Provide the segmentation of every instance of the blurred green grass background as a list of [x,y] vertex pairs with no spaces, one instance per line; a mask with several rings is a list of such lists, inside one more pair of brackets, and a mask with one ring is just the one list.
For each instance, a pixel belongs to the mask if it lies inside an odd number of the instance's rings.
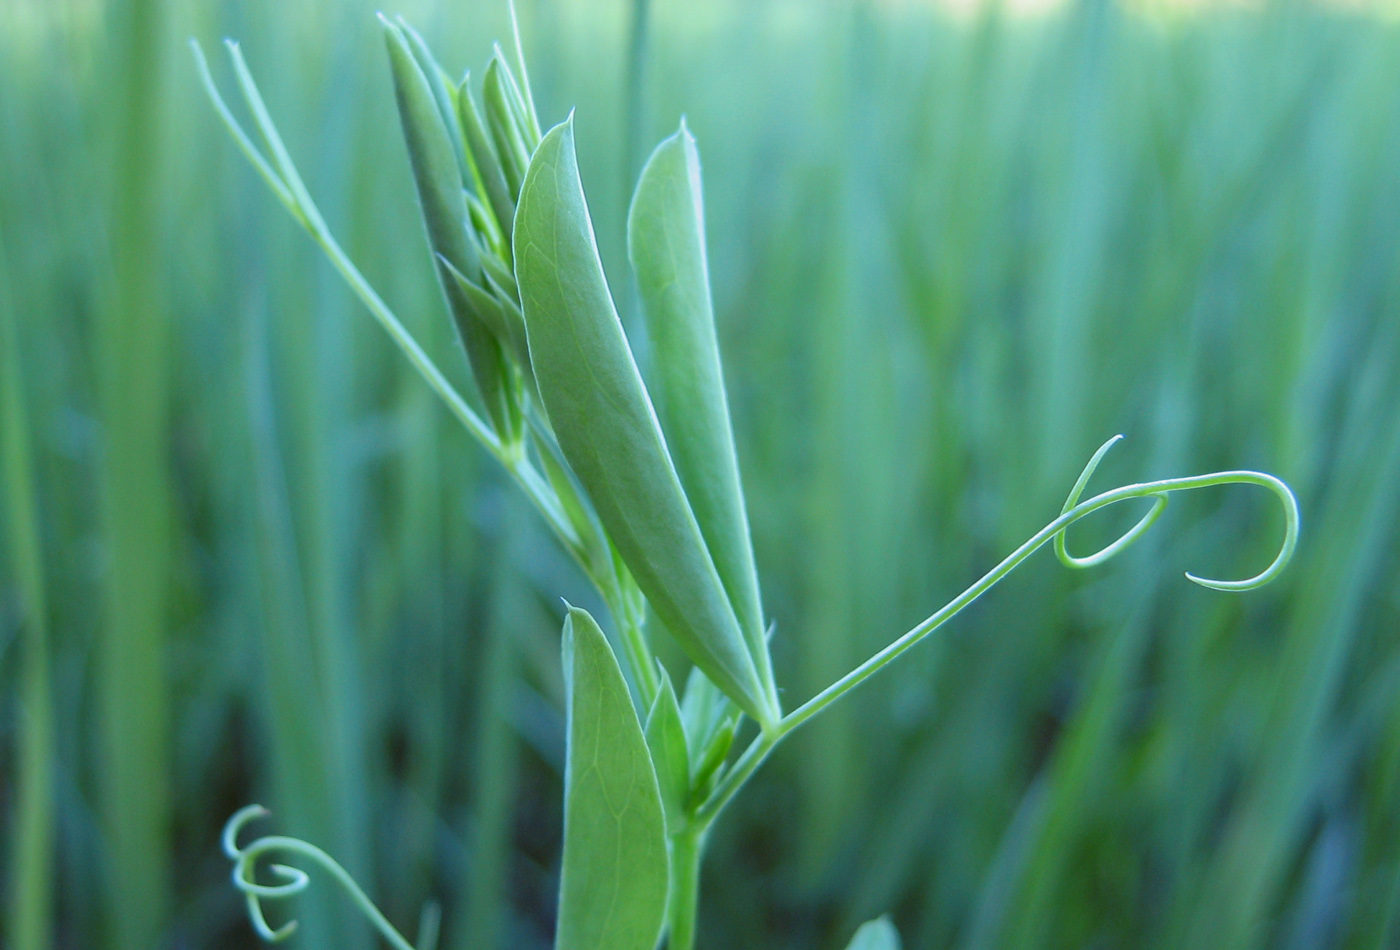
[[[1107,566],[1073,576],[1043,553],[928,644],[782,748],[720,827],[704,872],[701,947],[837,948],[861,920],[890,910],[912,948],[1400,948],[1400,24],[1392,10],[1287,2],[1189,9],[1083,0],[1033,16],[904,2],[520,0],[524,39],[546,121],[577,105],[581,165],[613,286],[626,301],[622,215],[640,157],[686,113],[701,147],[720,334],[784,700],[790,708],[940,605],[1055,514],[1082,463],[1108,435],[1128,433],[1096,485],[1251,466],[1288,479],[1305,513],[1300,555],[1280,583],[1239,597],[1198,590],[1180,572],[1244,577],[1272,556],[1282,527],[1263,493],[1234,488],[1179,501],[1144,542]],[[452,423],[242,162],[198,90],[184,38],[238,37],[309,186],[353,258],[459,380],[464,371],[431,279],[372,4],[358,0],[4,0],[0,8],[0,848],[6,948],[253,947],[216,835],[234,808],[258,800],[275,810],[267,829],[309,838],[339,856],[408,933],[427,899],[443,903],[445,948],[549,947],[559,842],[562,740],[557,644],[560,595],[592,606],[584,582],[488,461]],[[398,4],[453,71],[480,64],[508,27],[502,1]],[[371,939],[330,887],[313,884],[295,946],[364,949]],[[1126,511],[1078,529],[1070,545],[1084,551],[1134,516]]]

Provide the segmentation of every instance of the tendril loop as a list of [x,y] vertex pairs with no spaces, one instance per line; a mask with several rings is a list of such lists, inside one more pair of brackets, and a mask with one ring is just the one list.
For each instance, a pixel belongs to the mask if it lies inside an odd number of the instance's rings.
[[343,867],[320,848],[299,839],[281,836],[263,836],[240,848],[236,840],[242,828],[250,822],[269,814],[268,810],[259,805],[251,805],[237,811],[226,824],[222,837],[223,850],[234,863],[232,878],[235,887],[244,894],[250,919],[259,936],[269,942],[281,942],[297,929],[298,923],[294,918],[275,930],[267,923],[261,901],[286,899],[305,891],[311,882],[305,870],[278,863],[269,865],[270,872],[284,879],[283,883],[261,884],[255,880],[256,863],[260,857],[270,852],[289,852],[308,859],[324,868],[342,887],[389,944],[397,950],[434,950],[436,942],[436,912],[432,904],[425,914],[418,947],[411,944],[393,927]]
[[[1243,591],[1260,587],[1270,582],[1286,567],[1296,548],[1300,525],[1300,517],[1296,498],[1286,484],[1272,475],[1250,471],[1231,471],[1131,485],[1100,494],[1083,503],[1079,502],[1080,495],[1108,450],[1122,438],[1121,433],[1108,440],[1094,454],[1075,483],[1062,509],[1053,543],[1057,557],[1068,568],[1086,568],[1100,564],[1112,558],[1140,538],[1160,517],[1172,492],[1233,484],[1251,484],[1270,489],[1284,505],[1285,533],[1277,555],[1266,569],[1257,575],[1241,580],[1215,580],[1187,573],[1187,579],[1203,587],[1223,591]],[[1068,553],[1065,534],[1070,524],[1094,511],[1133,498],[1152,498],[1154,504],[1136,524],[1116,540],[1092,555],[1076,557]]]

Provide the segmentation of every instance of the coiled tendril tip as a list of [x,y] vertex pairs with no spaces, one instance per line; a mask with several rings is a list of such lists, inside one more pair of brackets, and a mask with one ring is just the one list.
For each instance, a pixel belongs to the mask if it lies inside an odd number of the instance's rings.
[[[1210,589],[1229,592],[1249,590],[1268,584],[1284,570],[1296,549],[1300,525],[1300,515],[1296,498],[1286,483],[1274,476],[1254,471],[1231,471],[1131,485],[1100,494],[1083,503],[1079,503],[1080,496],[1104,456],[1123,436],[1119,434],[1106,441],[1093,455],[1076,481],[1061,511],[1061,524],[1054,537],[1054,549],[1059,560],[1067,567],[1078,569],[1094,566],[1109,560],[1140,538],[1160,517],[1172,492],[1232,484],[1252,484],[1267,488],[1281,500],[1285,515],[1285,535],[1278,554],[1266,569],[1253,577],[1234,581],[1209,579],[1188,572],[1185,576],[1191,582]],[[1153,505],[1136,524],[1116,540],[1092,555],[1076,557],[1068,553],[1065,536],[1068,525],[1095,510],[1133,498],[1153,498]]]
[[272,873],[284,880],[281,884],[258,884],[254,878],[257,859],[264,854],[275,851],[290,852],[309,859],[323,868],[340,884],[389,944],[397,950],[430,950],[436,942],[436,925],[425,929],[425,935],[418,949],[409,943],[388,921],[343,867],[320,848],[299,839],[281,836],[263,836],[240,848],[237,839],[243,827],[252,821],[271,813],[261,805],[251,805],[237,811],[226,824],[222,836],[223,850],[234,863],[232,878],[235,887],[244,894],[251,923],[261,938],[269,942],[280,942],[290,936],[299,925],[295,919],[273,929],[266,920],[261,902],[267,899],[286,899],[308,889],[311,879],[305,871],[285,864],[273,863],[269,867]]

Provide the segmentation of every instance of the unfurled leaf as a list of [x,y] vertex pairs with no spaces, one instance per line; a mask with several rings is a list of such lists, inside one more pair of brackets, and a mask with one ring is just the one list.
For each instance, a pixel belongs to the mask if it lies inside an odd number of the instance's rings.
[[586,611],[571,607],[563,629],[563,658],[567,695],[567,744],[564,835],[556,950],[654,950],[664,922],[669,873],[663,809],[651,757],[617,660],[601,629]]
[[743,709],[767,727],[776,720],[775,703],[763,685],[728,598],[682,488],[608,290],[578,174],[570,119],[547,134],[533,157],[520,197],[514,227],[515,270],[526,324],[529,351],[539,389],[562,452],[589,495],[608,534],[662,623],[672,632],[693,661]]
[[652,346],[654,373],[652,389],[672,459],[765,685],[771,689],[772,679],[758,584],[718,351],[708,273],[699,159],[693,138],[682,121],[681,129],[656,147],[641,175],[628,216],[628,244]]
[[882,917],[864,924],[859,928],[848,946],[847,950],[900,950],[901,942],[897,931],[887,917]]
[[690,759],[678,702],[668,674],[661,669],[661,684],[646,723],[645,736],[653,758],[669,832],[677,829],[683,824],[690,790]]

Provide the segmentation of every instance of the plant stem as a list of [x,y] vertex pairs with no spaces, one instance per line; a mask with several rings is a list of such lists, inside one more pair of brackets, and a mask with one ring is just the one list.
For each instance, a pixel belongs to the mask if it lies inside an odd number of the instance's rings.
[[667,950],[694,950],[700,871],[705,835],[703,828],[688,826],[672,837],[670,858],[671,878],[667,912],[669,933]]
[[[609,607],[618,626],[623,645],[623,660],[627,664],[642,701],[641,715],[644,719],[662,686],[654,657],[644,631],[645,602],[629,575],[618,578],[615,590],[616,603],[609,602]],[[600,591],[606,592],[606,587],[594,579]]]

